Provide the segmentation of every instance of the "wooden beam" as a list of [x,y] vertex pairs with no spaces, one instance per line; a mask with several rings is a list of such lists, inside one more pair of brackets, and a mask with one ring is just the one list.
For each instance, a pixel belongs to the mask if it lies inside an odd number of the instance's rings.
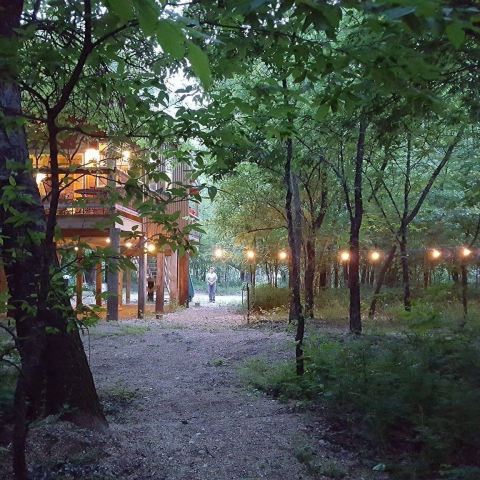
[[120,230],[116,228],[110,228],[110,251],[111,257],[109,260],[109,264],[107,272],[107,290],[108,294],[107,301],[107,320],[114,321],[118,321],[119,316],[118,285],[118,257],[120,253]]
[[156,287],[155,304],[155,308],[156,318],[160,318],[160,317],[164,312],[164,287],[165,283],[164,274],[164,254],[161,252],[157,254],[156,262],[157,264]]
[[145,237],[142,237],[140,244],[139,260],[138,277],[138,318],[143,320],[145,311],[145,303],[146,281],[146,268],[147,256],[145,252]]
[[102,306],[102,298],[101,296],[102,292],[103,274],[102,267],[102,263],[98,262],[96,265],[95,287],[95,293],[96,305],[98,306]]
[[123,272],[124,271],[120,270],[118,272],[118,301],[120,307],[123,303]]
[[83,302],[82,298],[83,292],[83,272],[79,270],[76,274],[76,307],[78,308]]
[[125,272],[125,290],[126,288],[125,303],[129,304],[131,300],[131,273],[132,273],[131,269],[127,269]]
[[172,305],[177,303],[179,299],[178,290],[178,252],[173,252],[173,254],[166,259],[169,265],[169,270],[168,268],[169,276],[169,300]]
[[188,300],[189,280],[188,276],[189,272],[189,257],[187,253],[178,256],[178,301],[179,305],[186,306],[188,307]]
[[77,259],[76,263],[77,267],[76,278],[76,306],[77,308],[82,305],[83,301],[83,281],[82,258],[82,252],[80,249],[77,253]]

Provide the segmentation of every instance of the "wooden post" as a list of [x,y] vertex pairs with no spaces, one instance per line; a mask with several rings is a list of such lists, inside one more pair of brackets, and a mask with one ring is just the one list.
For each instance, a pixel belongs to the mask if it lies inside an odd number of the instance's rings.
[[188,297],[189,283],[188,279],[189,263],[189,258],[187,253],[178,256],[178,301],[179,305],[186,306],[188,307]]
[[118,272],[118,301],[120,307],[123,303],[123,272],[124,271],[120,270]]
[[158,252],[156,260],[157,264],[156,283],[155,308],[156,318],[160,318],[160,317],[164,312],[164,286],[165,282],[164,275],[164,256],[163,252]]
[[178,263],[177,259],[178,255],[178,252],[174,252],[171,256],[168,257],[169,267],[169,283],[170,287],[169,292],[169,296],[170,304],[174,304],[179,301],[178,282]]
[[[83,302],[82,296],[83,294],[83,271],[77,271],[76,276],[76,307],[78,308]],[[77,265],[80,267],[80,264]]]
[[125,299],[125,303],[128,304],[130,303],[131,295],[131,273],[132,273],[130,269],[126,269],[128,270],[125,270],[125,286],[126,292]]
[[139,243],[139,257],[138,280],[138,318],[143,320],[145,309],[145,302],[146,280],[146,265],[147,257],[145,251],[145,239],[146,238],[142,237]]
[[100,262],[99,261],[96,265],[95,287],[95,293],[96,305],[101,307],[102,305],[102,299],[101,295],[102,291],[102,284],[103,280],[102,263]]
[[109,267],[107,273],[107,290],[108,294],[107,301],[107,320],[118,321],[119,306],[118,293],[118,257],[120,253],[120,230],[117,228],[110,228],[110,248],[112,257],[109,262]]
[[3,263],[0,262],[0,293],[3,293],[8,292],[8,286],[7,279]]
[[77,308],[82,305],[83,301],[83,281],[82,258],[82,250],[77,250],[77,257],[76,264],[77,268],[76,277],[76,306]]

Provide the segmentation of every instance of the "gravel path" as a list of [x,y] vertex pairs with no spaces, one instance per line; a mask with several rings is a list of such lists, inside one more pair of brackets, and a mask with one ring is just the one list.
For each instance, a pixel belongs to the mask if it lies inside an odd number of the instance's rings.
[[[323,420],[257,392],[249,392],[239,379],[238,370],[249,358],[262,356],[271,361],[292,357],[293,348],[290,337],[284,332],[245,328],[243,316],[223,306],[206,305],[169,314],[156,321],[124,321],[117,323],[102,323],[90,333],[90,360],[93,373],[109,419],[110,432],[100,441],[101,436],[89,434],[69,441],[76,447],[65,448],[65,432],[39,431],[33,433],[37,445],[49,442],[49,454],[54,455],[56,450],[71,460],[73,450],[77,464],[95,464],[94,472],[85,467],[81,476],[41,477],[46,478],[90,478],[140,480],[225,480],[339,478],[357,480],[374,478],[361,472],[350,453],[333,446],[319,435],[326,428]],[[38,458],[44,455],[44,449],[31,455]],[[75,468],[63,465],[62,473]],[[96,452],[92,461],[92,447]]]

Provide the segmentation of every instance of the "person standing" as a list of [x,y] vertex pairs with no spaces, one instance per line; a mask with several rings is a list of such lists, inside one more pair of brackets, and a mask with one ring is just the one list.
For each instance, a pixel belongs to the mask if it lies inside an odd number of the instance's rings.
[[209,302],[214,303],[215,303],[216,285],[218,278],[216,273],[214,267],[210,267],[209,271],[206,276],[207,283],[208,287],[209,298]]

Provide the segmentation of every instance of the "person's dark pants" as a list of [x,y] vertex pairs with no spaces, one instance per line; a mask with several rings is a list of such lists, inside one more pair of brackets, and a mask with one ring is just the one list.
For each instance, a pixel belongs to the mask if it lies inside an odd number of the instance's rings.
[[216,284],[208,284],[209,300],[211,302],[215,302]]

